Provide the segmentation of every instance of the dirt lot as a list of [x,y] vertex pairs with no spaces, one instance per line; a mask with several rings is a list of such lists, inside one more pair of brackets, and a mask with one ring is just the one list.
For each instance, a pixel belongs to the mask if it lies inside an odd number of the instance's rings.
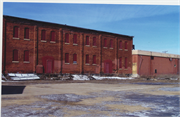
[[90,117],[95,116],[99,117],[114,116],[129,116],[133,117],[142,116],[142,117],[167,116],[177,117],[180,116],[179,107],[179,100],[180,94],[179,81],[164,80],[160,81],[149,81],[141,79],[136,79],[132,80],[113,80],[91,81],[44,81],[40,80],[34,81],[8,82],[3,82],[2,85],[25,85],[26,87],[23,92],[23,94],[2,95],[2,102],[1,117],[10,117],[15,116],[22,117],[26,116],[35,117],[61,117],[59,116],[68,117]]

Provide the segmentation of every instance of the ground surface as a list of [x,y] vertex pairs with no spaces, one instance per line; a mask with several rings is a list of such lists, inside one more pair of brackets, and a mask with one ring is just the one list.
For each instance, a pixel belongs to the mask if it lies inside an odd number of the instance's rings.
[[61,117],[59,116],[68,117],[90,117],[94,116],[101,117],[111,116],[115,117],[117,116],[140,117],[138,116],[147,117],[152,117],[161,116],[165,117],[168,116],[176,117],[180,116],[179,107],[180,90],[179,85],[179,81],[171,81],[169,80],[157,81],[137,80],[113,80],[91,81],[40,81],[42,80],[34,81],[8,82],[3,82],[2,85],[26,85],[23,94],[2,95],[2,103],[1,116],[4,117],[23,117],[27,116],[34,117]]

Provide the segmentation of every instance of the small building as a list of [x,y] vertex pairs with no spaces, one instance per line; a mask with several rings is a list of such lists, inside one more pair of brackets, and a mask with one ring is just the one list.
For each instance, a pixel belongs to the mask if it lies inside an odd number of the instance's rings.
[[180,60],[180,55],[169,54],[167,53],[163,53],[148,51],[136,50],[132,50],[132,61],[133,65],[132,68],[132,72],[133,76],[150,76],[166,74],[179,74],[180,72],[179,64]]
[[120,34],[101,31],[65,25],[34,20],[28,19],[9,16],[3,16],[3,41],[2,64],[2,69],[3,73],[15,73],[19,72],[24,73],[66,73],[79,74],[84,73],[97,74],[101,73],[108,74],[114,73],[123,74],[132,74],[132,50],[133,36],[123,35]]

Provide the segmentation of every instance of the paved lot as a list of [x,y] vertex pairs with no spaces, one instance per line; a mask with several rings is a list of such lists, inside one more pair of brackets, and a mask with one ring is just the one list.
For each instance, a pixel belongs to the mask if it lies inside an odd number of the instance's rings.
[[68,117],[90,117],[95,116],[99,117],[114,116],[123,116],[138,117],[140,116],[145,117],[164,116],[162,117],[169,116],[176,117],[180,116],[179,107],[180,89],[178,83],[143,83],[123,83],[119,82],[108,84],[109,83],[100,82],[96,83],[92,82],[74,83],[39,83],[41,84],[33,83],[22,83],[27,86],[22,94],[2,95],[2,105],[1,116],[4,117],[22,117],[26,116],[35,117],[61,117],[59,116]]

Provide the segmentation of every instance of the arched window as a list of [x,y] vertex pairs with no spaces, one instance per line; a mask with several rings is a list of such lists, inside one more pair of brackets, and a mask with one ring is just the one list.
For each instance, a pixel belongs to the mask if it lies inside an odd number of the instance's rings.
[[29,61],[29,50],[25,50],[24,53],[24,61]]
[[75,63],[76,65],[77,61],[77,54],[73,54],[73,63]]
[[65,35],[65,43],[69,43],[69,34],[67,32]]
[[51,40],[49,41],[55,41],[55,32],[53,31],[51,31]]
[[13,37],[18,38],[18,26],[14,26],[13,33]]
[[29,28],[25,28],[24,33],[24,37],[25,39],[29,39]]
[[13,61],[18,61],[18,51],[19,50],[15,49],[13,51]]
[[46,38],[46,32],[47,31],[43,30],[41,32],[41,40],[45,40]]

